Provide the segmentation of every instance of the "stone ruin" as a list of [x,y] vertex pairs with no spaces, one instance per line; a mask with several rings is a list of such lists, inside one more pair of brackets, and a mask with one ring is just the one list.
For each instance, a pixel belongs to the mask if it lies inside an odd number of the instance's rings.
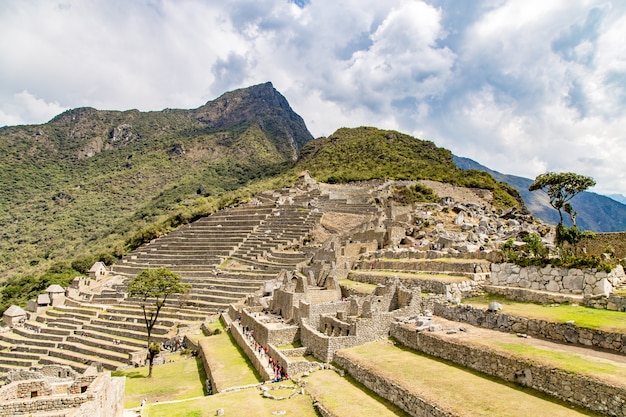
[[42,367],[25,370],[16,370],[5,373],[2,378],[3,383],[0,387],[0,415],[14,416],[21,415],[54,417],[58,416],[75,417],[119,417],[123,416],[125,379],[120,377],[111,377],[110,372],[104,372],[94,366],[81,375],[68,366],[47,365]]

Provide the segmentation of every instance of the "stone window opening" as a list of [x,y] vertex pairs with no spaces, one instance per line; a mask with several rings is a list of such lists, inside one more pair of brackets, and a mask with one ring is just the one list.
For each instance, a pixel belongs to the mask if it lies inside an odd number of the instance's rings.
[[83,393],[85,393],[86,392],[88,387],[86,386],[81,386],[80,388],[80,392]]
[[31,391],[30,396],[32,398],[34,398],[38,396],[38,391]]

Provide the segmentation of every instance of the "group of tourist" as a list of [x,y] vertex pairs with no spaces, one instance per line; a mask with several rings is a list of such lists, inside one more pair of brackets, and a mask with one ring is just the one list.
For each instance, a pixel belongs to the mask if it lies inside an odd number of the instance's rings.
[[[273,382],[279,382],[289,378],[283,367],[274,359],[268,354],[268,348],[263,346],[259,343],[258,343],[254,337],[254,329],[250,329],[248,326],[242,326],[242,330],[244,337],[246,337],[249,344],[255,353],[257,355],[261,358],[267,358],[268,364],[267,366],[273,370],[274,375]],[[241,327],[241,317],[238,317],[234,322]]]

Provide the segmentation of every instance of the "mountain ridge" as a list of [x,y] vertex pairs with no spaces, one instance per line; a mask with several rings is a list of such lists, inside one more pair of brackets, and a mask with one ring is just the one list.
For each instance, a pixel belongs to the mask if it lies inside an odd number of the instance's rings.
[[[571,200],[571,204],[578,213],[577,224],[581,229],[597,232],[618,232],[626,230],[626,205],[606,196],[586,191],[577,195]],[[557,224],[559,220],[557,211],[549,205],[549,198],[544,191],[528,191],[529,186],[534,180],[523,177],[501,173],[491,169],[469,158],[455,156],[452,157],[459,168],[478,170],[487,172],[500,181],[505,182],[517,189],[524,200],[528,209],[538,218],[546,223]],[[569,226],[569,219],[567,218],[563,221]]]

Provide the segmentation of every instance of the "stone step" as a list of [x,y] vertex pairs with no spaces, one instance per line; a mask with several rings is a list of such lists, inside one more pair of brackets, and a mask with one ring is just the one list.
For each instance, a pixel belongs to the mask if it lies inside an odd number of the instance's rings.
[[[113,344],[113,340],[120,340],[121,344],[117,346],[122,346],[121,350],[125,351],[130,350],[134,351],[145,348],[146,339],[144,334],[142,339],[137,339],[130,337],[118,335],[113,335],[109,333],[102,332],[92,329],[83,329],[73,336],[68,337],[68,341],[71,338],[78,338],[82,340],[91,340],[96,344],[100,341],[101,346],[106,346],[108,343]],[[86,344],[90,344],[88,341]]]
[[93,345],[85,345],[79,342],[65,342],[58,345],[57,349],[62,349],[65,351],[70,351],[79,354],[92,357],[97,357],[101,360],[105,359],[114,362],[118,362],[122,364],[128,364],[128,354],[124,352],[117,350],[115,345],[108,348],[92,346]]
[[72,360],[68,360],[60,357],[52,356],[41,357],[38,364],[45,365],[54,365],[69,366],[75,371],[82,374],[86,371],[90,364],[80,363]]
[[[102,325],[98,323],[84,325],[82,331],[86,334],[91,334],[92,331],[102,334],[107,334],[111,340],[119,337],[138,340],[146,340],[147,334],[144,327],[143,331],[136,331],[108,326],[106,324]],[[152,336],[153,340],[160,343],[166,341],[170,338],[166,335],[153,334]]]
[[56,342],[48,339],[44,339],[42,340],[38,339],[34,339],[12,332],[8,332],[4,333],[0,333],[0,340],[10,343],[14,346],[21,346],[25,345],[43,347],[48,348],[52,348],[56,346]]

